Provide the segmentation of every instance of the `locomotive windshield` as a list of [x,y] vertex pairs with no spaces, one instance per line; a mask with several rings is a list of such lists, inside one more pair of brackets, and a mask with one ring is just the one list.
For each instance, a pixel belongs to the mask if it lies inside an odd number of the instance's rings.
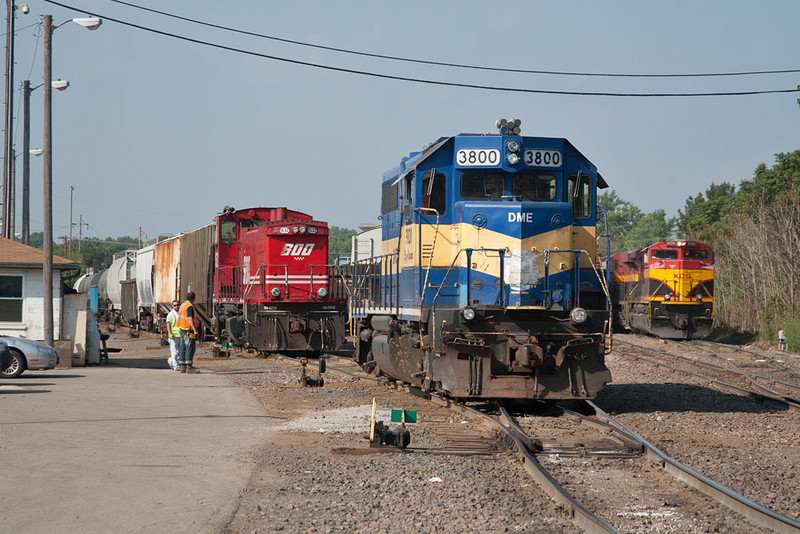
[[706,260],[710,259],[710,253],[708,250],[698,249],[684,249],[684,259],[691,260]]
[[460,193],[461,197],[466,200],[499,200],[504,194],[504,176],[496,174],[468,173],[461,176]]
[[523,200],[542,200],[547,201],[556,199],[557,188],[557,181],[555,176],[551,175],[518,174],[512,178],[512,195]]
[[674,249],[652,249],[651,252],[651,259],[666,260],[678,260],[678,250]]
[[224,219],[220,221],[220,242],[225,245],[231,245],[235,244],[236,240],[236,228],[237,224],[235,219]]

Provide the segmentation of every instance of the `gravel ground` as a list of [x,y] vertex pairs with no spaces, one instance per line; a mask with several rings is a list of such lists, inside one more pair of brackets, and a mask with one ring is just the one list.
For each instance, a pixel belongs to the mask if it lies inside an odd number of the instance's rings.
[[[332,367],[356,368],[345,362],[331,360],[323,388],[301,388],[297,384],[301,369],[296,362],[277,358],[232,358],[228,360],[198,360],[199,367],[229,374],[244,387],[253,391],[275,419],[275,424],[263,427],[264,441],[251,482],[241,496],[240,505],[225,532],[250,534],[276,531],[297,532],[368,532],[373,533],[408,532],[486,532],[564,533],[579,532],[525,473],[515,455],[509,453],[469,456],[435,453],[466,440],[497,444],[499,438],[483,425],[404,392],[369,381],[361,381],[333,371]],[[370,452],[367,438],[373,396],[378,401],[378,418],[387,421],[391,408],[401,408],[418,411],[418,423],[410,425],[412,452]],[[333,453],[343,447],[351,453]]]
[[[348,361],[331,359],[323,388],[301,388],[298,384],[300,366],[293,360],[235,355],[229,359],[214,359],[201,351],[197,364],[204,370],[226,374],[261,400],[275,422],[263,427],[263,449],[259,451],[252,479],[240,496],[240,505],[224,532],[251,534],[276,531],[297,532],[580,532],[521,468],[516,455],[510,453],[476,456],[434,454],[435,450],[449,449],[458,439],[497,442],[491,430],[450,410],[373,382],[360,381],[331,368],[355,369]],[[795,472],[800,456],[798,415],[756,403],[746,398],[710,389],[696,379],[672,374],[612,353],[607,359],[614,381],[597,399],[598,405],[641,433],[647,439],[678,460],[762,504],[791,517],[800,518],[800,499]],[[730,532],[732,523],[715,519],[715,505],[698,493],[672,481],[651,483],[661,475],[654,469],[640,471],[650,489],[615,509],[627,532]],[[381,453],[369,451],[367,439],[369,414],[373,397],[378,401],[378,419],[387,420],[390,408],[418,410],[419,422],[410,426],[412,453]],[[576,475],[588,466],[592,476],[581,481],[587,492],[612,493],[615,488],[639,484],[628,471],[616,470],[610,460],[581,459],[573,471]],[[761,532],[753,526],[739,523],[734,531]],[[659,340],[636,337],[636,342],[659,347]]]
[[[615,381],[595,400],[599,406],[636,430],[649,441],[677,460],[756,502],[800,521],[800,495],[796,467],[800,461],[800,446],[796,437],[800,435],[800,414],[757,402],[747,397],[723,392],[709,388],[697,378],[670,373],[642,362],[637,362],[611,353],[607,361]],[[663,345],[658,339],[637,336],[633,339],[636,343],[657,348]],[[680,347],[680,355],[701,357],[689,343]],[[677,353],[674,345],[669,350]]]

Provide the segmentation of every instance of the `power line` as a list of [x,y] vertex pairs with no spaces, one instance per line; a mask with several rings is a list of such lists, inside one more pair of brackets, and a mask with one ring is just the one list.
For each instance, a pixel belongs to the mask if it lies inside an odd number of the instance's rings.
[[741,96],[799,92],[797,88],[789,89],[722,92],[690,93],[629,93],[550,90],[492,86],[423,79],[364,71],[308,62],[261,53],[188,37],[136,24],[89,11],[52,0],[44,0],[48,3],[94,16],[126,26],[156,34],[210,47],[287,63],[333,71],[385,79],[432,85],[486,90],[504,92],[577,96],[638,97],[703,97],[726,96]]
[[568,76],[591,77],[655,78],[714,77],[752,76],[757,75],[799,73],[800,69],[765,70],[757,71],[706,73],[641,74],[619,73],[579,72],[522,69],[463,64],[379,54],[317,44],[273,36],[212,23],[146,7],[121,0],[109,0],[109,1],[137,9],[204,26],[250,36],[307,47],[361,56],[405,62],[459,68],[500,72]]

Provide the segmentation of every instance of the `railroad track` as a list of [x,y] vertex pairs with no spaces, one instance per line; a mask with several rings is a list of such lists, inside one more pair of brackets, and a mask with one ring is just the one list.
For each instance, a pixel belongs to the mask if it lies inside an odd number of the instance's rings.
[[[690,357],[661,349],[656,349],[628,341],[615,339],[616,354],[635,359],[663,369],[693,377],[720,390],[753,397],[781,408],[800,410],[800,383],[790,381],[748,370],[713,351],[701,349],[708,357],[700,358],[695,350],[695,356]],[[674,342],[668,342],[667,346],[679,346]],[[681,348],[694,347],[690,345],[680,344]]]
[[[629,532],[629,527],[619,513],[619,508],[630,508],[630,503],[638,501],[644,491],[663,497],[664,486],[677,486],[676,494],[680,494],[687,486],[701,492],[718,504],[732,510],[755,527],[781,533],[800,533],[800,522],[771,510],[687,467],[657,448],[620,421],[612,417],[593,403],[587,401],[585,410],[593,414],[587,415],[566,407],[548,408],[560,411],[562,422],[557,425],[543,425],[540,420],[532,421],[529,414],[514,417],[504,405],[476,408],[433,396],[431,400],[483,420],[504,434],[507,440],[521,457],[525,469],[536,483],[548,494],[574,524],[586,532]],[[631,471],[630,479],[637,481],[626,494],[618,485],[613,492],[617,505],[590,496],[591,490],[575,496],[558,481],[562,476],[552,465],[561,465],[569,458],[582,462],[589,458],[602,462],[603,469],[619,469],[622,464]],[[355,377],[382,382],[398,387],[389,381],[341,367],[331,367],[327,369]],[[468,453],[480,453],[486,442],[470,444],[467,437],[460,450]],[[654,471],[662,478],[670,474],[675,480],[670,482],[651,482]],[[572,427],[558,434],[552,430],[566,419]],[[399,385],[416,396],[430,397],[417,389],[404,384]],[[577,473],[578,479],[585,479],[578,464],[574,463],[569,468]],[[458,449],[459,436],[452,436],[454,449]],[[672,498],[669,502],[680,502],[680,496]]]

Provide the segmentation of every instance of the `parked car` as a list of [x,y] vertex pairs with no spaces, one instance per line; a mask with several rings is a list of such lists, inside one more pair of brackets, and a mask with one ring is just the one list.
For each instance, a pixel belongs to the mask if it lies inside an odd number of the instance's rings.
[[58,354],[54,348],[43,343],[26,339],[6,336],[0,336],[0,341],[4,342],[8,347],[11,357],[11,363],[0,375],[4,378],[14,378],[18,377],[26,370],[45,370],[55,368],[59,362]]
[[0,341],[0,374],[4,373],[10,367],[12,363],[12,357],[7,345],[4,341]]

